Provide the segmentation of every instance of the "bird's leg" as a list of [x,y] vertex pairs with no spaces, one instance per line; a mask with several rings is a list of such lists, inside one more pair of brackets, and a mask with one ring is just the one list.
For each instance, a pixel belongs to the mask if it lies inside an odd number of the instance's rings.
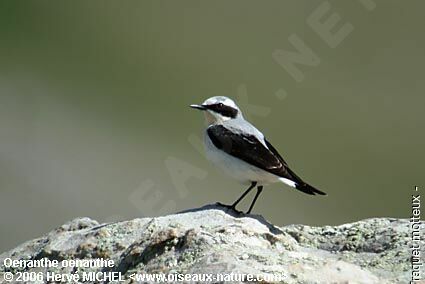
[[255,196],[249,208],[249,209],[246,214],[250,214],[250,213],[253,208],[256,201],[258,197],[262,191],[263,190],[263,186],[259,186],[258,185],[256,194]]
[[257,183],[258,182],[252,182],[249,188],[236,200],[233,204],[229,206],[230,205],[226,205],[219,203],[218,204],[220,205],[236,211],[237,211],[236,208],[237,204],[255,187]]
[[231,205],[231,208],[236,208],[237,204],[249,193],[252,189],[253,188],[256,186],[257,182],[252,182],[250,187]]

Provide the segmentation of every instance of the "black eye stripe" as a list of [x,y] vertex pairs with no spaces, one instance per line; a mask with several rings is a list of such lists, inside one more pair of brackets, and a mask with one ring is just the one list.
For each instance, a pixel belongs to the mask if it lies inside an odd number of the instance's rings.
[[215,104],[206,106],[204,106],[208,109],[218,113],[226,117],[234,118],[237,116],[238,110],[229,106],[227,106],[221,103],[217,103],[219,104]]

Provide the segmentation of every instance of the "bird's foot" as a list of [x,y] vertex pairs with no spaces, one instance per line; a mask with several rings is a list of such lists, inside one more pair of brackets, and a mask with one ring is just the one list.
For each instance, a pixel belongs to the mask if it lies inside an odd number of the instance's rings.
[[235,206],[233,205],[229,205],[218,202],[216,202],[216,205],[227,208],[227,209],[232,211],[238,214],[239,215],[245,214],[241,211],[237,210]]

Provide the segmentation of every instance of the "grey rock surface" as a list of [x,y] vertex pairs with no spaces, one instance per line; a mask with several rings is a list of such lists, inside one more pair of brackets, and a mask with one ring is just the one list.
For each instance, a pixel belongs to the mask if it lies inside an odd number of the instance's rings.
[[[120,272],[124,280],[122,283],[149,283],[149,281],[138,281],[131,279],[142,273],[163,273],[167,274],[188,273],[192,274],[201,273],[221,274],[221,279],[216,278],[214,282],[227,283],[242,283],[243,281],[230,282],[224,276],[238,273],[265,276],[263,283],[275,282],[266,277],[279,274],[283,279],[282,283],[409,283],[410,275],[410,238],[409,223],[408,219],[376,218],[338,226],[313,227],[302,225],[292,225],[281,227],[274,226],[258,215],[240,215],[218,205],[208,205],[200,208],[162,217],[136,219],[114,223],[102,224],[88,218],[78,218],[67,223],[39,238],[27,242],[11,250],[0,255],[0,274],[8,272],[16,274],[20,271],[43,273],[52,272],[61,273],[108,272]],[[61,261],[68,259],[114,259],[114,268],[90,267],[25,268],[21,267],[5,267],[4,261],[7,257],[16,260],[39,260],[44,258]],[[31,282],[46,283],[45,279]]]

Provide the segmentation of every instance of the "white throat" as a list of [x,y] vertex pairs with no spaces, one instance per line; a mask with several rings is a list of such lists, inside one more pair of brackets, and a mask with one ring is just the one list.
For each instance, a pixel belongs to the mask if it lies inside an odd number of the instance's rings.
[[206,122],[207,125],[218,124],[220,124],[233,118],[223,116],[219,114],[215,113],[212,112],[207,110],[207,111],[204,112],[204,114]]

